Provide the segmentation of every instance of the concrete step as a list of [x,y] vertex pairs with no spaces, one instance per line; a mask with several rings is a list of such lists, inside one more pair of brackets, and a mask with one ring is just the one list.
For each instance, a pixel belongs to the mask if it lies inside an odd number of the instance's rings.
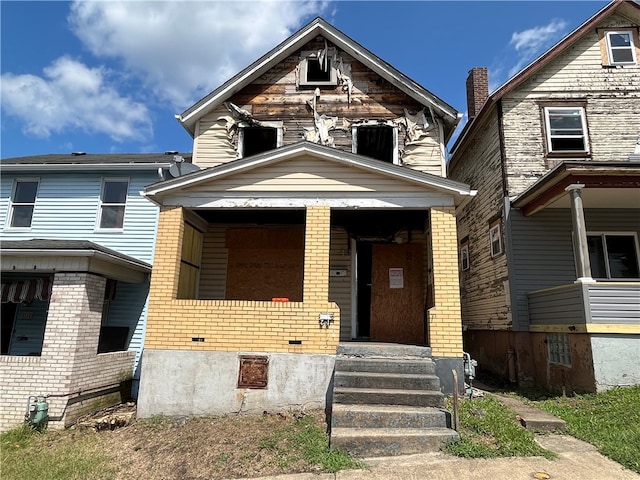
[[393,389],[357,388],[339,387],[334,387],[333,398],[334,403],[347,404],[371,404],[394,405],[402,405],[426,407],[442,407],[444,403],[444,395],[438,391]]
[[451,425],[450,413],[445,410],[432,407],[419,407],[395,405],[350,405],[334,404],[331,414],[331,427],[332,431],[337,428],[445,428]]
[[331,446],[344,450],[354,455],[365,457],[390,456],[432,452],[440,449],[445,442],[458,439],[458,434],[453,430],[442,428],[417,429],[412,428],[337,428],[332,430],[331,439]]
[[430,347],[421,346],[383,343],[369,342],[346,342],[344,343],[339,343],[337,350],[337,355],[343,355],[363,357],[408,357],[429,358],[433,355]]
[[334,378],[334,387],[362,388],[376,388],[393,389],[416,390],[429,390],[440,391],[440,382],[438,377],[434,375],[408,374],[400,373],[348,372],[336,371]]
[[407,359],[395,358],[391,359],[367,357],[351,357],[338,355],[336,358],[335,368],[336,372],[341,371],[388,373],[422,374],[431,375],[435,375],[436,371],[435,364],[430,358],[419,358]]

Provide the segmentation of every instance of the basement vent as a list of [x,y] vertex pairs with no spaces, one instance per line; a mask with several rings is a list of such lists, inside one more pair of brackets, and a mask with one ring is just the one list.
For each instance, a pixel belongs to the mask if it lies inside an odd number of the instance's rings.
[[269,358],[265,356],[240,356],[240,364],[238,382],[238,388],[263,389],[267,388],[268,376],[268,370]]

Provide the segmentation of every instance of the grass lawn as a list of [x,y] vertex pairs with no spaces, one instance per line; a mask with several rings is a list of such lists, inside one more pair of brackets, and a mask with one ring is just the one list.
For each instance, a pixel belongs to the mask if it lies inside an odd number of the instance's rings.
[[515,420],[516,414],[491,396],[482,398],[461,400],[459,410],[460,438],[458,442],[448,444],[445,449],[446,453],[468,458],[484,458],[522,456],[543,456],[547,458],[556,458],[554,453],[544,449],[534,442],[534,433],[521,427]]
[[579,395],[571,397],[559,397],[535,401],[532,404],[564,420],[567,424],[568,432],[572,435],[596,446],[601,453],[630,469],[640,473],[640,386],[624,388],[616,388],[603,393]]

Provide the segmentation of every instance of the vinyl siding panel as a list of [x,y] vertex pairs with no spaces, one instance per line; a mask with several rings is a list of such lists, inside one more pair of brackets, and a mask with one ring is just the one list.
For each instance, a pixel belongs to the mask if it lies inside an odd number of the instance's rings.
[[217,224],[210,224],[203,236],[203,247],[199,288],[199,298],[210,300],[221,300],[225,298],[228,251],[226,247],[226,231],[229,225]]
[[[549,208],[529,217],[523,217],[519,211],[512,210],[510,220],[510,231],[513,254],[513,274],[511,285],[515,296],[514,329],[527,330],[529,323],[529,316],[527,294],[532,291],[573,283],[577,278],[574,261],[571,214],[569,209],[553,209]],[[634,232],[640,236],[640,211],[636,209],[585,209],[585,220],[588,232]]]
[[528,293],[528,299],[531,325],[572,325],[585,323],[585,309],[582,285],[578,284],[573,284],[551,289]]
[[335,227],[331,229],[331,238],[329,266],[330,269],[341,269],[346,270],[347,274],[342,277],[329,277],[329,301],[337,304],[340,309],[340,340],[344,341],[352,339],[351,330],[352,304],[352,271],[351,264],[350,239],[345,229]]
[[598,284],[586,286],[591,313],[590,318],[590,323],[601,324],[617,324],[636,325],[640,324],[640,283],[636,283],[630,284]]
[[187,190],[191,192],[232,191],[273,192],[294,191],[298,192],[313,191],[377,192],[424,192],[424,186],[414,185],[391,178],[354,168],[308,158],[302,158],[254,169],[246,173],[234,175],[228,179],[223,178],[207,184],[197,185]]

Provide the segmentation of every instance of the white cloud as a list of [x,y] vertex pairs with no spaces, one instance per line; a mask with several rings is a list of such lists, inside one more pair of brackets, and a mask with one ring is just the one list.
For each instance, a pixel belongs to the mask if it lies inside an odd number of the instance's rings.
[[91,68],[64,55],[43,70],[43,77],[29,74],[21,75],[6,73],[1,76],[2,98],[2,107],[7,114],[20,118],[24,123],[23,131],[28,134],[46,138],[55,133],[71,129],[76,129],[91,133],[102,133],[119,142],[128,139],[143,139],[151,136],[152,127],[147,108],[142,104],[120,95],[109,83],[108,72],[102,68]]
[[246,2],[193,2],[189,1],[155,2],[100,2],[78,1],[73,3],[69,21],[74,32],[96,57],[115,59],[121,62],[128,73],[141,78],[145,86],[157,99],[169,102],[174,109],[182,110],[247,66],[296,30],[307,19],[324,11],[329,3],[324,1],[303,1],[289,2],[270,0]]
[[508,75],[510,77],[517,73],[546,49],[554,43],[565,33],[567,25],[566,21],[559,19],[553,19],[549,24],[532,28],[519,32],[513,32],[510,43],[519,55],[517,63],[510,68]]

